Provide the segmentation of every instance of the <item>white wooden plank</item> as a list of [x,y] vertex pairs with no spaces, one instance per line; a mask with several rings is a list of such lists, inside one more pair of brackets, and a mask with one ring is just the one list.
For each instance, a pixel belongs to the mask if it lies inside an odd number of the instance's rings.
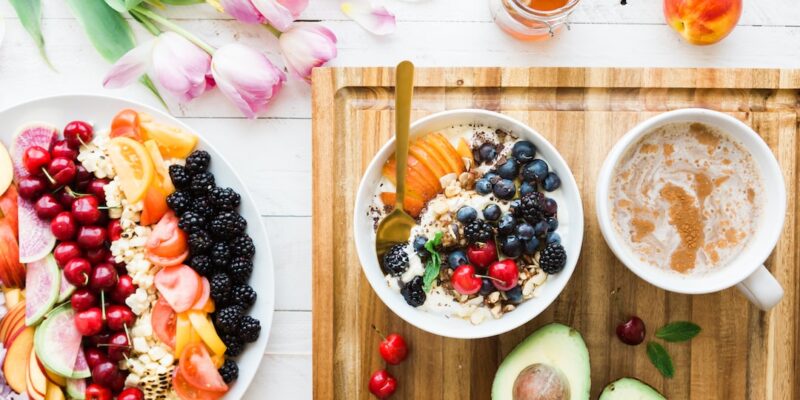
[[243,398],[245,400],[281,399],[294,400],[312,398],[312,361],[310,355],[267,355],[263,360],[249,389]]
[[312,343],[312,316],[310,311],[277,311],[274,316],[272,328],[266,351],[266,355],[291,355],[296,356],[311,355]]
[[277,310],[311,310],[311,217],[268,217],[263,219],[267,230],[274,262],[276,285],[275,302]]

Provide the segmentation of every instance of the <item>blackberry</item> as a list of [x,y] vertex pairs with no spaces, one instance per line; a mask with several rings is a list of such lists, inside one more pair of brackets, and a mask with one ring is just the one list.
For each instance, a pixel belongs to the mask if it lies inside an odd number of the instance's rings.
[[231,281],[229,276],[224,273],[217,273],[210,279],[210,296],[215,302],[217,307],[221,307],[228,304],[230,301],[230,297]]
[[231,188],[224,188],[216,187],[210,192],[209,198],[213,206],[220,210],[233,210],[237,208],[241,201],[241,196]]
[[231,254],[230,249],[227,243],[223,242],[218,242],[213,244],[210,250],[210,255],[211,261],[214,266],[218,268],[223,268],[231,262]]
[[216,272],[216,268],[213,265],[209,256],[202,254],[194,255],[188,262],[191,267],[199,274],[206,277],[211,276]]
[[469,243],[485,243],[492,239],[494,232],[492,226],[485,222],[484,220],[480,219],[473,221],[464,227],[464,234],[467,239]]
[[566,261],[566,254],[562,244],[555,242],[550,242],[546,246],[540,255],[539,265],[546,274],[555,274],[559,272],[564,268]]
[[218,330],[224,333],[237,333],[239,325],[242,318],[242,314],[243,310],[241,306],[237,305],[227,307],[223,308],[216,313],[214,324]]
[[230,383],[238,378],[239,369],[237,364],[231,359],[226,359],[222,367],[218,369],[219,374],[222,376],[223,380],[226,384]]
[[174,211],[177,215],[181,215],[185,212],[189,210],[191,205],[192,200],[190,194],[184,191],[178,190],[167,196],[166,201],[169,208]]
[[188,187],[191,181],[191,176],[184,166],[176,165],[178,164],[169,166],[169,175],[174,186],[179,189],[184,189]]
[[234,239],[230,244],[231,249],[233,253],[237,256],[247,258],[252,258],[255,253],[255,247],[252,238],[248,235],[245,234]]
[[213,216],[215,212],[215,209],[207,197],[195,197],[190,205],[189,210],[194,212],[201,216],[207,220]]
[[226,347],[225,355],[232,357],[235,357],[241,354],[243,350],[243,342],[237,335],[233,334],[222,334],[221,338]]
[[197,255],[206,254],[210,249],[213,244],[210,235],[206,231],[202,230],[198,230],[198,231],[191,233],[188,240],[190,253],[193,255]]
[[195,175],[204,172],[208,169],[211,159],[210,155],[206,151],[200,150],[196,150],[189,155],[186,160],[185,167],[191,175]]
[[206,219],[196,213],[192,211],[187,211],[180,217],[178,225],[180,229],[188,233],[194,233],[203,230],[206,224]]
[[228,267],[229,275],[232,281],[236,283],[241,284],[245,283],[248,281],[253,270],[253,265],[252,260],[243,258],[237,258],[230,262]]
[[521,198],[520,204],[516,211],[531,225],[535,225],[536,223],[545,219],[545,196],[540,192],[536,191],[528,194]]
[[251,286],[247,285],[240,285],[235,287],[233,291],[233,297],[236,304],[241,305],[245,309],[249,309],[255,302],[257,298],[257,294]]
[[209,172],[202,172],[197,174],[192,177],[191,183],[189,188],[193,194],[198,195],[202,195],[207,193],[213,189],[215,185],[215,180],[214,175]]
[[426,295],[423,289],[423,281],[421,276],[415,276],[412,280],[405,284],[401,289],[401,293],[407,303],[413,307],[418,307],[424,304],[426,299]]
[[398,276],[404,273],[407,269],[409,265],[409,259],[407,254],[405,251],[405,245],[401,244],[398,244],[391,247],[384,255],[383,260],[384,268],[390,272],[393,276]]
[[228,240],[241,235],[245,232],[247,225],[247,221],[235,212],[225,211],[218,214],[211,219],[209,229],[211,233],[215,238],[223,240]]
[[260,321],[250,316],[247,315],[242,317],[239,324],[238,331],[239,338],[243,340],[246,343],[251,343],[256,341],[260,335],[261,328]]

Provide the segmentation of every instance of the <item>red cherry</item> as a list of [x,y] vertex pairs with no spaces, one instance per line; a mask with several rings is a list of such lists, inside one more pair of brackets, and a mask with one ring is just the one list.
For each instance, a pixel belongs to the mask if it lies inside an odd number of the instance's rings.
[[138,388],[134,387],[124,389],[117,397],[117,400],[144,400],[144,396],[142,391]]
[[53,255],[58,265],[63,268],[69,261],[73,259],[81,256],[81,251],[75,242],[70,241],[66,242],[61,242],[55,247],[53,251]]
[[85,251],[85,258],[92,264],[98,264],[106,262],[110,253],[109,250],[102,246],[94,249],[89,249]]
[[125,300],[134,293],[136,288],[133,283],[131,275],[124,274],[119,276],[118,281],[113,290],[111,294],[111,299],[115,302],[121,304],[125,304]]
[[517,285],[519,276],[519,271],[515,261],[511,259],[507,259],[496,262],[491,265],[488,271],[489,276],[492,278],[492,282],[497,289],[501,291],[506,291],[511,289]]
[[44,220],[49,220],[53,218],[58,214],[64,210],[62,206],[58,201],[55,196],[49,193],[44,193],[34,204],[34,209],[38,217]]
[[75,148],[70,147],[66,140],[57,140],[53,145],[51,152],[51,156],[54,158],[61,157],[73,160],[77,158],[78,152]]
[[74,196],[69,192],[65,190],[61,190],[63,191],[59,191],[56,195],[59,201],[66,210],[71,210],[72,204],[75,201],[76,197]]
[[130,352],[130,344],[128,341],[127,334],[124,332],[118,332],[113,334],[109,340],[108,347],[108,356],[111,361],[118,361],[122,360],[126,358]]
[[95,346],[106,346],[108,343],[112,334],[111,332],[107,331],[102,331],[99,333],[94,335],[87,338],[89,343]]
[[616,328],[616,333],[619,339],[624,343],[630,345],[637,345],[643,342],[646,332],[646,328],[644,322],[639,318],[635,316],[631,316],[629,320],[619,324]]
[[480,289],[482,285],[482,279],[476,276],[475,273],[474,267],[465,264],[456,268],[451,278],[451,282],[455,290],[462,294],[469,295],[477,293]]
[[120,239],[122,234],[122,229],[121,224],[119,219],[114,219],[109,222],[107,229],[109,240],[113,242]]
[[395,333],[391,333],[379,344],[379,351],[382,357],[388,364],[395,365],[400,364],[406,357],[408,352],[408,348],[403,337]]
[[98,305],[98,298],[94,293],[87,289],[83,288],[78,288],[71,296],[71,304],[73,309],[77,312],[79,312],[87,310]]
[[59,157],[51,160],[47,168],[47,172],[52,179],[51,185],[55,187],[69,185],[73,180],[77,173],[77,169],[73,160],[67,158]]
[[107,388],[95,383],[94,383],[87,386],[84,393],[85,397],[85,400],[112,400],[112,395],[111,391]]
[[63,270],[63,275],[66,280],[73,285],[79,287],[84,287],[88,283],[90,275],[92,271],[91,264],[86,260],[82,258],[73,258],[64,265]]
[[76,175],[74,181],[74,187],[78,190],[82,192],[86,191],[90,182],[93,180],[93,174],[88,171],[83,165],[77,163],[76,168]]
[[92,270],[89,281],[89,286],[95,290],[104,290],[109,289],[115,286],[118,280],[117,272],[113,265],[105,263],[96,265]]
[[81,144],[87,144],[93,139],[93,129],[91,125],[82,121],[72,121],[65,126],[63,133],[68,144],[77,150]]
[[108,328],[114,331],[118,331],[132,327],[135,317],[135,316],[129,307],[124,305],[112,305],[107,307],[106,312],[106,320]]
[[28,200],[34,200],[47,190],[48,185],[43,177],[28,176],[19,180],[18,187],[18,193],[21,198]]
[[384,369],[382,369],[373,373],[369,381],[369,389],[371,393],[380,399],[384,399],[389,397],[396,391],[397,380]]
[[497,251],[495,241],[490,240],[485,243],[475,243],[470,245],[467,249],[467,256],[470,263],[480,268],[486,268],[498,259]]
[[91,307],[93,308],[76,313],[74,320],[77,330],[84,336],[93,336],[103,331],[104,323],[102,316],[102,310],[98,307]]
[[98,248],[103,245],[107,237],[105,228],[98,226],[81,226],[78,231],[76,241],[81,248],[88,249]]
[[55,216],[50,223],[50,227],[53,234],[59,241],[70,241],[75,235],[77,229],[75,221],[71,213],[67,211],[63,211]]
[[92,380],[104,386],[108,387],[113,390],[112,384],[119,372],[118,368],[115,363],[110,361],[106,361],[98,364],[92,368]]
[[88,365],[91,370],[97,365],[109,361],[108,357],[104,352],[97,348],[93,347],[89,347],[84,350],[84,355],[86,359]]
[[94,196],[98,199],[105,199],[105,193],[104,188],[110,181],[106,179],[94,179],[89,182],[85,192]]
[[87,196],[82,196],[76,199],[72,204],[71,210],[77,222],[83,225],[90,225],[96,223],[101,217],[101,211],[98,209],[99,205],[97,198],[93,196],[89,195]]
[[47,149],[40,146],[32,146],[27,148],[23,154],[23,165],[30,174],[37,176],[42,174],[42,169],[48,166],[51,161],[51,156]]

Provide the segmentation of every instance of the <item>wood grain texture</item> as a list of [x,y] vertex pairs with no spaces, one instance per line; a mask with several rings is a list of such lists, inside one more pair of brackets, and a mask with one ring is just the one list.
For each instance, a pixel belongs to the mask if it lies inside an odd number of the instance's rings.
[[[798,207],[796,199],[800,145],[798,134],[799,70],[706,69],[483,68],[434,68],[417,70],[413,118],[448,109],[473,107],[500,111],[533,126],[558,148],[572,169],[582,193],[585,210],[585,240],[576,271],[562,294],[545,312],[522,327],[498,337],[470,341],[446,339],[419,330],[403,322],[378,300],[364,277],[351,239],[354,196],[362,173],[377,150],[391,136],[393,120],[392,103],[393,70],[389,68],[330,68],[315,70],[313,88],[313,262],[313,390],[315,399],[370,399],[366,383],[372,371],[384,367],[376,348],[380,339],[369,327],[374,324],[405,335],[413,350],[407,362],[389,369],[400,381],[396,399],[488,399],[496,366],[516,344],[538,327],[555,320],[575,327],[582,333],[591,353],[593,399],[608,382],[623,376],[639,377],[672,399],[794,399],[800,397],[798,322],[800,317]],[[786,290],[785,298],[771,313],[760,312],[733,289],[697,297],[664,292],[636,278],[613,255],[601,237],[594,213],[594,188],[597,172],[611,146],[634,125],[660,112],[685,107],[705,107],[730,113],[758,130],[779,160],[790,196],[784,234],[767,264]],[[690,343],[666,344],[677,368],[674,379],[664,379],[647,360],[643,346],[629,347],[615,339],[614,326],[629,313],[641,316],[652,331],[668,321],[689,319],[701,324],[704,332]]]

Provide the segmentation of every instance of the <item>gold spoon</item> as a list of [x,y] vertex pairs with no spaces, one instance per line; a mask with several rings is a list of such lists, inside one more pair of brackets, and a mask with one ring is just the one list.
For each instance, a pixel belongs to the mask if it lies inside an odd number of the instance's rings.
[[376,248],[381,264],[384,253],[395,244],[407,242],[410,236],[410,232],[416,221],[404,211],[405,181],[409,143],[410,114],[413,85],[414,65],[408,61],[402,61],[396,68],[395,102],[396,124],[396,133],[395,137],[396,147],[395,153],[396,161],[396,198],[394,210],[381,221],[378,227],[376,237]]

